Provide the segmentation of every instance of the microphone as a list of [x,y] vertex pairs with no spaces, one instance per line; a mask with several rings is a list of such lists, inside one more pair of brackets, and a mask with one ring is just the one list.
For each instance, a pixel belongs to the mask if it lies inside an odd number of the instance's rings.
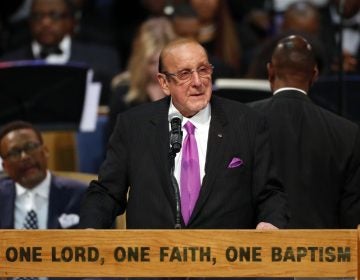
[[169,114],[169,120],[171,128],[170,135],[170,149],[169,153],[170,167],[171,168],[170,173],[171,180],[172,186],[175,196],[175,208],[176,212],[175,223],[175,229],[181,229],[181,207],[179,187],[176,179],[174,175],[174,161],[177,153],[181,150],[183,133],[181,127],[182,120],[182,116],[177,112]]
[[177,112],[169,115],[169,119],[171,127],[170,136],[170,145],[173,153],[177,153],[181,150],[183,133],[181,127],[182,120],[182,116],[178,113]]

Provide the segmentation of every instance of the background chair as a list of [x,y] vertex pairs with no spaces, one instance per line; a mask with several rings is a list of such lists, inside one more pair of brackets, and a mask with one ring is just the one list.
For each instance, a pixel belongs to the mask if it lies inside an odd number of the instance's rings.
[[269,82],[267,80],[247,79],[216,79],[213,86],[213,91],[215,95],[230,99],[244,103],[255,101],[262,99],[268,98],[272,95]]

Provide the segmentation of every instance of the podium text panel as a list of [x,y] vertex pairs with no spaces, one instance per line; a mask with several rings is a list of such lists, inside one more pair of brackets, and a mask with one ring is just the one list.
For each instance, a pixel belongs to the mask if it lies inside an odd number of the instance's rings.
[[268,231],[246,230],[0,230],[0,277],[38,276],[55,277],[180,277],[243,277],[247,276],[278,277],[358,277],[358,242],[359,234],[357,230],[286,230]]

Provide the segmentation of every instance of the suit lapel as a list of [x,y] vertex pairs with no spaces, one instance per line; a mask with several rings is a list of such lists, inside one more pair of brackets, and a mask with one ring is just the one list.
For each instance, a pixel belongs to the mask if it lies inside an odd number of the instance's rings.
[[3,193],[2,197],[4,198],[0,201],[1,206],[0,207],[0,212],[4,214],[1,215],[0,228],[5,229],[13,229],[14,227],[14,220],[15,200],[16,194],[15,187],[14,183],[12,181],[8,181],[1,191]]
[[194,218],[203,206],[212,189],[214,180],[217,176],[218,171],[220,170],[219,166],[225,162],[224,154],[225,155],[224,150],[226,146],[226,133],[225,128],[227,123],[227,119],[224,112],[220,102],[216,97],[213,97],[211,103],[211,120],[210,124],[208,142],[206,159],[205,164],[205,175],[203,180],[199,197],[190,220]]
[[60,228],[58,218],[62,213],[61,214],[62,209],[61,205],[63,200],[61,196],[62,194],[60,190],[61,186],[57,185],[56,182],[56,178],[52,175],[50,190],[49,198],[49,202],[47,228],[50,229],[56,229]]
[[[168,112],[170,98],[166,98],[159,102],[160,110],[154,110],[154,114],[150,121],[151,128],[153,131],[150,141],[151,145],[149,148],[152,151],[154,160],[157,167],[156,169],[159,174],[158,175],[161,179],[163,188],[167,198],[171,201],[175,200],[173,190],[171,186],[170,170],[169,157],[169,133]],[[171,204],[175,207],[174,203]]]
[[37,59],[34,55],[34,53],[33,53],[31,45],[29,45],[26,50],[26,58],[33,60],[33,59]]

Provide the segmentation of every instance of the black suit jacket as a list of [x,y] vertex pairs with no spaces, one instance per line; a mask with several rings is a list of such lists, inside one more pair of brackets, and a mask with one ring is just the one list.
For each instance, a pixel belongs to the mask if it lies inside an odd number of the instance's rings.
[[359,129],[357,125],[322,108],[312,103],[307,96],[297,90],[281,91],[269,99],[250,103],[249,105],[264,113],[268,118],[274,150],[274,155],[279,167],[280,175],[288,194],[291,213],[291,218],[289,224],[289,228],[355,228],[360,222],[360,140]]
[[[74,214],[78,215],[80,207],[81,201],[85,193],[87,186],[81,182],[59,177],[53,175],[51,181],[49,200],[47,228],[50,229],[61,229],[63,228],[59,221],[59,217],[63,214]],[[0,229],[14,229],[14,215],[16,191],[14,181],[6,177],[0,180]],[[77,224],[73,224],[68,228],[73,228],[77,227]]]
[[[107,104],[109,99],[111,79],[120,71],[120,60],[118,55],[115,50],[107,46],[91,44],[86,44],[73,40],[71,42],[71,49],[69,62],[73,62],[84,63],[94,70],[94,80],[102,83],[102,87],[101,104]],[[32,60],[35,59],[30,45],[27,45],[11,52],[5,53],[0,59],[2,61]]]
[[[271,151],[267,126],[262,118],[254,111],[240,103],[213,96],[211,102],[211,122],[209,132],[205,173],[198,201],[188,224],[187,228],[249,229],[254,228],[258,222],[262,221],[271,223],[279,227],[284,227],[287,221],[287,201],[271,164]],[[169,132],[168,113],[170,98],[165,98],[159,101],[141,105],[120,114],[115,128],[110,140],[106,159],[100,170],[98,181],[92,181],[83,204],[80,217],[80,228],[109,228],[117,215],[126,211],[127,227],[131,229],[167,229],[174,228],[175,220],[175,197],[171,183],[169,157]],[[227,168],[233,157],[242,158],[243,164],[236,168]],[[128,186],[130,186],[128,200],[127,199]]]

